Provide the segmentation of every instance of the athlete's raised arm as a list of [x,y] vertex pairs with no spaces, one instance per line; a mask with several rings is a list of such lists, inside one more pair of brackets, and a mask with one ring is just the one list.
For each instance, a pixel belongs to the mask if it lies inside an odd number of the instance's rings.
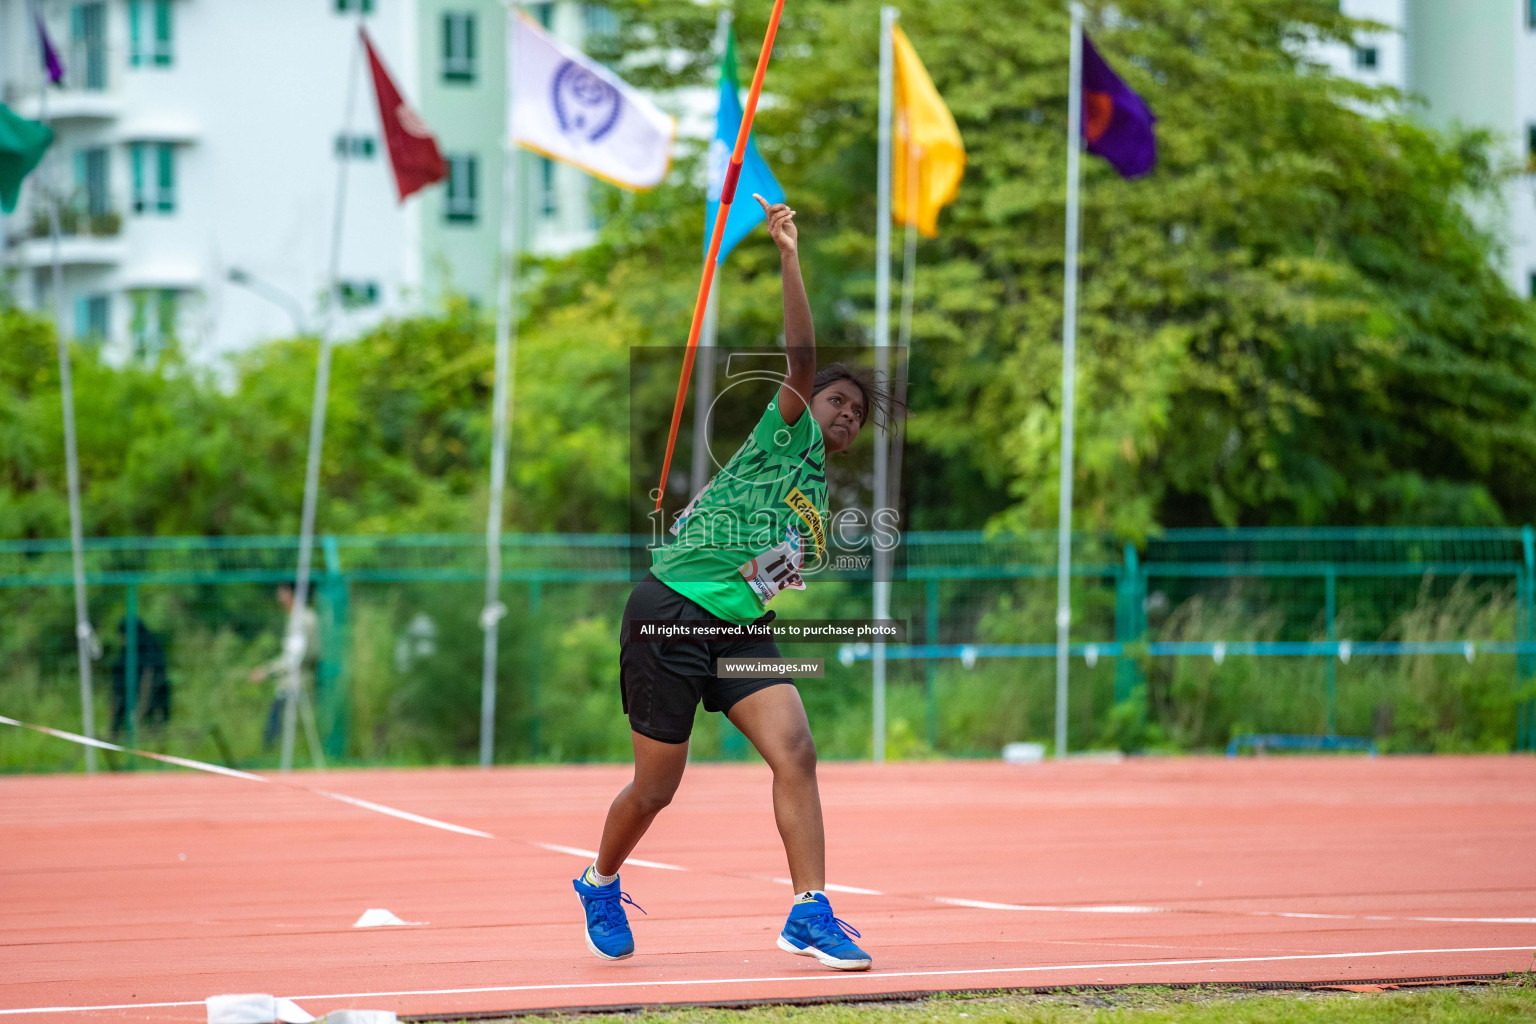
[[762,196],[754,192],[753,196],[766,211],[768,232],[780,250],[783,282],[785,339],[789,373],[778,394],[779,412],[786,424],[794,424],[804,412],[810,400],[817,370],[814,327],[798,260],[798,232],[793,220],[795,213],[784,203],[769,205]]

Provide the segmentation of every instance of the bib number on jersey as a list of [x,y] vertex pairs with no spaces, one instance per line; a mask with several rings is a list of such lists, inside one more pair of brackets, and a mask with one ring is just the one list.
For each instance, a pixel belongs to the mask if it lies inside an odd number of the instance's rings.
[[800,574],[803,563],[803,549],[799,531],[791,525],[786,530],[784,541],[738,567],[738,571],[765,605],[784,589],[806,590]]

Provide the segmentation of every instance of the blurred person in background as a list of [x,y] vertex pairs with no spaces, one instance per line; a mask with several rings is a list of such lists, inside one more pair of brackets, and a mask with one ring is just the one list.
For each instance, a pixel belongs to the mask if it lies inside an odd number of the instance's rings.
[[[274,681],[274,695],[263,731],[263,748],[270,748],[281,731],[287,697],[287,652],[281,649],[286,636],[287,623],[294,605],[294,587],[284,582],[276,589],[276,598],[284,613],[283,633],[280,637],[280,653],[273,660],[252,670],[248,678],[251,683],[258,684],[270,679]],[[303,685],[312,685],[319,652],[319,621],[313,607],[306,604],[301,614],[301,624],[304,646],[300,668]]]

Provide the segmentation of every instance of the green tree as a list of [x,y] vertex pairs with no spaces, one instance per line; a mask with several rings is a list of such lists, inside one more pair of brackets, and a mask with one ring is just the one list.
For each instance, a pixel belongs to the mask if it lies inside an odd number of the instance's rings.
[[[1135,0],[1089,6],[1093,38],[1159,115],[1160,165],[1148,179],[1125,183],[1097,159],[1085,162],[1077,485],[1080,524],[1136,537],[1162,525],[1475,522],[1527,519],[1536,493],[1536,356],[1532,314],[1491,269],[1500,242],[1479,232],[1464,210],[1493,200],[1501,176],[1487,135],[1440,136],[1419,126],[1401,96],[1332,77],[1308,57],[1313,43],[1348,39],[1357,26],[1324,0]],[[911,0],[901,19],[960,124],[970,161],[958,202],[942,216],[939,240],[921,243],[913,353],[910,497],[916,524],[971,525],[990,514],[1019,527],[1053,523],[1056,505],[1067,64],[1066,13],[1053,4],[967,4]],[[872,315],[878,3],[804,0],[787,9],[758,122],[759,142],[801,214],[804,260],[822,335],[862,342]],[[600,247],[571,266],[651,275],[655,287],[623,299],[646,307],[683,338],[686,301],[658,308],[658,295],[673,295],[677,242],[654,260],[657,232],[697,238],[701,203],[692,178],[621,210]],[[691,50],[694,60],[625,71],[654,87],[693,81],[709,66],[703,47],[713,12],[692,4],[632,0],[615,54],[656,39]],[[760,238],[726,267],[726,329],[749,332],[768,318],[772,271]],[[744,59],[752,59],[769,4],[752,2],[737,11]]]

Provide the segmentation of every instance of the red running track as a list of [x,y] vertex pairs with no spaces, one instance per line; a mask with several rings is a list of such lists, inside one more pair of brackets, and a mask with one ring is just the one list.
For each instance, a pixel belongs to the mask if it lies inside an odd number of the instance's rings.
[[[862,930],[876,969],[864,975],[837,974],[773,948],[790,896],[770,809],[769,774],[762,765],[696,765],[635,856],[672,867],[627,865],[623,885],[650,914],[632,913],[639,953],[623,963],[599,962],[585,950],[571,880],[584,865],[608,801],[628,776],[623,766],[296,773],[292,780],[494,834],[494,838],[453,833],[276,785],[181,772],[0,778],[0,1020],[202,1021],[208,995],[257,991],[292,997],[313,1014],[347,1006],[435,1014],[1097,983],[1344,981],[1526,970],[1536,947],[1536,759],[1444,758],[1155,759],[1018,766],[992,762],[822,766],[832,882],[836,912]],[[419,926],[352,929],[363,910],[380,906]]]

